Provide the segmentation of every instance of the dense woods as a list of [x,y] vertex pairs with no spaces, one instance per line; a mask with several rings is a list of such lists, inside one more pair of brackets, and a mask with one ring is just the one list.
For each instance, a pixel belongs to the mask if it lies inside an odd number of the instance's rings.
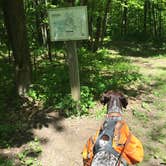
[[[9,155],[1,157],[1,148],[19,147],[33,140],[35,144],[34,155],[38,156],[42,151],[39,147],[40,141],[34,137],[32,129],[37,128],[47,127],[54,121],[58,122],[62,120],[61,116],[64,117],[83,117],[90,114],[101,118],[105,113],[105,107],[100,108],[99,100],[100,96],[104,91],[109,89],[123,91],[128,97],[131,102],[127,116],[129,120],[134,118],[132,127],[141,138],[145,140],[145,166],[149,162],[151,157],[157,160],[162,159],[161,163],[166,163],[165,152],[165,121],[165,114],[161,111],[165,111],[165,96],[166,90],[165,83],[166,79],[164,62],[166,53],[166,0],[0,0],[0,165],[13,166],[12,161],[6,162]],[[88,18],[89,40],[79,40],[67,45],[65,41],[52,42],[50,38],[50,31],[48,19],[48,9],[62,8],[71,6],[87,6]],[[74,61],[77,61],[77,56],[73,61],[72,55],[67,53],[67,49],[74,53],[78,53],[78,65],[79,71],[74,72],[80,74],[77,79],[80,83],[81,99],[77,102],[72,99],[71,95],[70,64]],[[24,149],[25,151],[16,157],[20,163],[26,166],[37,166],[36,160],[29,158],[29,153],[32,154],[30,150]],[[51,112],[57,112],[60,117],[51,119],[46,113]],[[163,126],[158,126],[159,118],[163,124]],[[60,127],[55,125],[56,131],[61,131]],[[139,67],[146,71],[140,72],[139,73]],[[149,126],[153,128],[150,134]],[[154,147],[157,141],[158,148]],[[158,128],[164,129],[159,132]]]
[[[77,42],[79,54],[84,54],[81,48],[94,53],[98,50],[111,46],[112,42],[118,41],[142,43],[154,43],[157,47],[165,43],[166,37],[166,4],[164,0],[102,0],[98,1],[94,0],[87,1],[87,0],[56,1],[50,0],[29,0],[25,1],[21,0],[8,2],[10,1],[1,1],[0,22],[0,41],[1,57],[8,58],[8,62],[9,66],[14,67],[11,76],[11,82],[13,82],[12,88],[15,92],[14,93],[24,97],[29,91],[29,87],[31,86],[35,95],[40,96],[41,95],[35,93],[41,93],[41,88],[32,86],[37,86],[37,82],[40,78],[39,74],[41,65],[47,60],[51,66],[58,62],[56,56],[61,56],[65,63],[62,65],[66,68],[58,75],[62,77],[57,80],[64,82],[64,80],[68,80],[67,65],[69,61],[65,50],[65,46],[63,42],[50,42],[50,32],[48,22],[47,9],[54,8],[85,5],[88,9],[89,40],[79,41]],[[69,88],[65,83],[66,89],[60,88],[55,91],[68,92]],[[51,92],[42,92],[46,98],[44,100],[52,101],[49,96],[44,94]],[[84,85],[84,80],[80,83]],[[51,94],[51,98],[56,97]],[[97,93],[101,93],[97,89]],[[36,92],[36,88],[39,92]]]
[[94,0],[86,1],[58,1],[40,0],[30,1],[32,0],[24,1],[16,1],[12,0],[10,4],[9,1],[1,1],[0,25],[1,31],[0,37],[1,48],[6,48],[9,54],[9,58],[11,58],[11,51],[14,58],[15,66],[15,80],[19,94],[22,94],[31,82],[31,62],[33,59],[33,68],[36,68],[36,52],[38,55],[40,51],[45,51],[49,60],[52,61],[52,56],[51,47],[57,50],[56,44],[50,42],[47,12],[47,8],[54,8],[67,6],[71,6],[85,5],[88,7],[89,29],[90,40],[80,43],[90,50],[95,51],[109,43],[111,41],[117,40],[150,41],[161,43],[165,41],[166,35],[166,4],[164,0],[102,0],[98,1]]

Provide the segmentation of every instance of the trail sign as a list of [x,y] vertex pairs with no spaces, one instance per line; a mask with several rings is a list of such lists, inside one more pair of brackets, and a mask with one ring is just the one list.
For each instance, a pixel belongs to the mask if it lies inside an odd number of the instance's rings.
[[87,7],[85,6],[75,6],[77,7],[58,8],[54,9],[50,9],[48,10],[48,14],[50,29],[51,41],[62,41],[75,40],[79,40],[88,39],[88,26],[87,11]]
[[70,79],[71,91],[72,98],[77,102],[80,98],[80,82],[79,75],[78,58],[77,53],[76,40],[81,40],[90,38],[89,37],[88,30],[88,26],[87,7],[85,6],[79,6],[75,7],[69,7],[63,8],[49,9],[48,12],[49,23],[50,31],[50,35],[51,41],[66,41],[66,46],[68,58],[69,70]]

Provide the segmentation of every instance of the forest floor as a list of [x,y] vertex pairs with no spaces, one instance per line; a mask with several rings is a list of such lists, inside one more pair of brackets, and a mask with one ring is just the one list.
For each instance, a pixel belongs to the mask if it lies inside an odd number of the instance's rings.
[[[136,56],[125,57],[130,59],[132,63],[140,68],[140,72],[146,79],[146,84],[143,83],[143,88],[138,89],[135,85],[129,88],[135,89],[140,92],[134,97],[128,97],[129,103],[128,107],[124,113],[124,118],[128,124],[132,132],[142,141],[145,151],[145,157],[143,162],[138,166],[153,166],[166,165],[166,137],[165,139],[166,131],[166,113],[164,112],[166,108],[166,88],[165,84],[166,80],[166,57],[162,56],[156,57],[145,57],[147,58]],[[97,118],[94,114],[88,117],[74,118],[66,118],[60,117],[58,113],[54,112],[47,113],[47,118],[51,123],[41,128],[33,129],[33,133],[37,139],[36,138],[36,142],[40,144],[40,155],[36,157],[38,160],[33,161],[29,160],[30,165],[34,162],[34,166],[40,165],[45,166],[81,166],[82,164],[81,152],[84,145],[89,136],[93,135],[98,128],[102,123],[104,117]],[[23,161],[24,165],[25,163],[24,159],[25,155],[25,147],[28,145],[23,145],[17,148],[12,148],[0,149],[1,154],[4,154],[4,156],[10,156],[10,158],[15,158],[19,153],[19,160]],[[95,108],[103,107],[98,103],[98,104]]]
[[[166,156],[165,150],[166,146],[166,139],[164,135],[166,132],[166,116],[165,112],[156,109],[153,102],[148,100],[154,100],[157,102],[158,98],[154,95],[155,93],[151,88],[155,87],[156,80],[152,79],[151,86],[153,87],[147,87],[142,91],[140,95],[135,98],[129,98],[129,104],[127,108],[124,113],[124,119],[126,120],[134,134],[142,141],[145,149],[145,160],[139,166],[156,166],[166,164],[165,157],[163,161],[163,156]],[[41,130],[34,130],[35,134],[40,138],[48,140],[46,141],[48,142],[42,145],[43,152],[39,158],[43,166],[62,166],[66,165],[71,166],[81,166],[82,164],[81,151],[88,137],[94,134],[96,130],[102,123],[102,118],[98,119],[94,117],[83,117],[85,118],[63,119],[59,124],[62,128],[62,130],[58,131],[55,128],[53,123],[49,128],[44,128]],[[140,72],[145,75],[149,77],[154,78],[162,76],[165,76],[164,80],[166,80],[166,58],[147,58],[135,57],[131,59],[135,65],[140,66]],[[164,93],[164,97],[160,103],[156,103],[161,106],[162,101],[166,101],[166,96]],[[150,94],[149,93],[150,88],[151,90]]]

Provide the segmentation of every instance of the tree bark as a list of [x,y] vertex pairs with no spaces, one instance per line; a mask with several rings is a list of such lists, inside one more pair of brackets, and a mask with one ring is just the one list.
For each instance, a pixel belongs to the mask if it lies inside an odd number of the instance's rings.
[[159,39],[162,40],[162,34],[161,36],[162,32],[162,10],[160,6],[159,7],[159,30],[158,28]]
[[87,5],[88,1],[89,0],[80,0],[80,5]]
[[93,1],[92,1],[88,3],[88,8],[89,8],[88,12],[88,16],[89,20],[88,18],[88,23],[89,27],[88,25],[89,29],[90,41],[89,46],[91,49],[92,50],[93,50],[93,46],[94,32],[93,27],[94,29],[94,17],[93,13],[95,9],[95,5],[94,5]]
[[[44,43],[43,40],[41,26],[41,16],[40,11],[36,10],[35,15],[36,21],[36,25],[37,39],[38,43],[40,46]],[[37,0],[34,1],[36,7],[40,4],[38,3],[43,3],[41,2],[40,2]]]
[[155,11],[155,7],[153,2],[152,6],[152,10],[153,20],[153,33],[155,38],[157,38],[157,25],[156,18],[155,13],[156,15]]
[[[51,42],[49,30],[50,29],[46,28],[47,34],[47,44],[48,56],[50,63],[52,60],[51,47]],[[46,26],[46,25],[45,24],[45,26]]]
[[144,27],[143,31],[146,36],[147,34],[147,13],[148,7],[147,9],[148,5],[147,2],[148,4],[147,0],[145,0],[144,3]]
[[99,44],[100,40],[99,42],[101,34],[101,29],[102,17],[99,15],[97,19],[96,31],[95,36],[95,41],[93,47],[93,51],[96,51],[97,50],[99,46]]
[[152,16],[152,3],[148,0],[148,15],[149,19],[148,17],[149,29],[149,33],[153,35],[153,29]]
[[101,45],[103,45],[103,40],[106,32],[107,18],[108,13],[110,8],[111,0],[107,0],[105,6],[104,16],[102,22],[102,26],[101,39]]
[[5,21],[8,34],[12,49],[15,62],[15,80],[17,91],[19,95],[25,95],[31,82],[31,68],[30,55],[28,47],[27,37],[25,21],[24,9],[23,0],[11,0],[13,1],[7,0],[3,0],[3,8]]
[[125,36],[127,33],[127,16],[128,10],[127,6],[128,2],[127,0],[124,0],[124,5],[125,5],[123,9],[122,18],[122,28],[121,32],[122,36]]

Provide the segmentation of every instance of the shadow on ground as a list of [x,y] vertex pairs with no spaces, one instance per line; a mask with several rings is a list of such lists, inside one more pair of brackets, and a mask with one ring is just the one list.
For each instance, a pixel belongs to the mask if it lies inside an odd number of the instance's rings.
[[21,109],[17,111],[10,110],[2,111],[0,113],[0,148],[13,147],[19,147],[29,142],[30,141],[34,140],[35,137],[33,133],[33,129],[41,129],[42,127],[46,127],[46,128],[50,127],[50,123],[55,129],[55,132],[60,132],[64,130],[64,128],[61,124],[61,122],[64,118],[63,116],[59,115],[59,113],[51,115],[51,114],[56,112],[52,109],[40,109],[35,106],[29,105],[29,111],[28,111],[23,107],[19,108]]
[[155,57],[163,55],[165,56],[166,54],[166,46],[163,45],[165,44],[159,43],[151,43],[153,42],[145,43],[129,42],[117,41],[119,42],[114,42],[110,43],[108,47],[110,49],[111,47],[114,51],[115,50],[119,52],[119,54],[126,56],[139,57],[147,58],[145,57]]
[[14,68],[12,64],[12,63],[7,62],[9,61],[5,58],[1,58],[3,59],[0,59],[0,91],[0,149],[6,148],[19,147],[29,142],[30,141],[34,140],[34,136],[33,131],[34,127],[39,129],[43,127],[49,127],[49,124],[53,124],[56,132],[59,132],[63,130],[63,126],[60,125],[60,121],[62,121],[64,117],[60,115],[55,116],[51,116],[47,115],[51,112],[54,112],[54,109],[50,108],[45,109],[40,106],[40,102],[36,101],[31,98],[31,100],[28,98],[21,98],[16,95],[14,85]]
[[[20,98],[14,95],[14,68],[12,63],[6,62],[5,58],[0,58],[0,64],[1,68],[0,73],[1,78],[0,83],[0,134],[1,132],[0,141],[0,148],[20,146],[35,138],[32,131],[35,128],[49,127],[49,124],[53,123],[55,130],[59,132],[63,130],[63,126],[60,125],[60,121],[62,121],[64,117],[62,116],[64,110],[60,110],[60,115],[56,117],[53,117],[47,114],[52,112],[56,109],[58,104],[63,101],[64,97],[70,94],[70,90],[68,68],[63,56],[56,55],[52,63],[47,60],[39,60],[36,64],[36,68],[33,73],[33,84],[29,93],[32,99]],[[95,54],[85,50],[80,50],[78,53],[79,57],[81,85],[87,86],[90,92],[89,93],[93,94],[95,100],[98,100],[100,95],[104,91],[109,89],[116,90],[120,90],[125,91],[125,86],[130,84],[140,78],[141,76],[138,72],[138,70],[132,66],[128,60],[123,57],[112,57],[108,56],[108,52],[104,50]],[[134,96],[134,97],[138,95],[138,91],[130,90],[127,94]],[[41,101],[44,107],[40,107]],[[62,105],[66,104],[64,99],[64,103]]]
[[[13,66],[2,59],[0,61],[1,70],[0,71],[0,144],[0,148],[3,149],[9,147],[19,147],[34,139],[33,129],[40,129],[43,127],[48,127],[52,124],[56,132],[60,132],[64,130],[64,126],[60,125],[64,118],[62,109],[55,116],[55,107],[62,101],[64,97],[70,94],[70,89],[68,72],[68,68],[66,63],[62,57],[55,57],[52,63],[46,60],[39,61],[36,69],[33,74],[34,78],[30,93],[31,99],[27,98],[19,98],[14,96],[13,85],[14,85]],[[130,85],[142,77],[138,70],[133,66],[129,60],[121,56],[109,56],[109,52],[104,50],[97,53],[92,53],[85,50],[80,50],[79,55],[81,86],[87,86],[94,97],[94,100],[98,100],[101,93],[108,89],[115,90],[120,90],[129,96],[134,98],[145,92],[145,87],[138,87],[137,89],[131,88],[125,89]],[[117,43],[112,43],[111,46],[113,49],[118,51],[120,55],[133,56],[143,56],[141,57],[155,56],[159,54],[164,54],[165,50],[151,47],[148,50],[148,47],[133,43],[129,44]],[[154,84],[154,86],[159,86],[160,82]],[[44,143],[47,143],[47,140],[40,140]],[[44,107],[41,107],[40,102],[41,100]],[[1,151],[0,155],[2,155]]]

